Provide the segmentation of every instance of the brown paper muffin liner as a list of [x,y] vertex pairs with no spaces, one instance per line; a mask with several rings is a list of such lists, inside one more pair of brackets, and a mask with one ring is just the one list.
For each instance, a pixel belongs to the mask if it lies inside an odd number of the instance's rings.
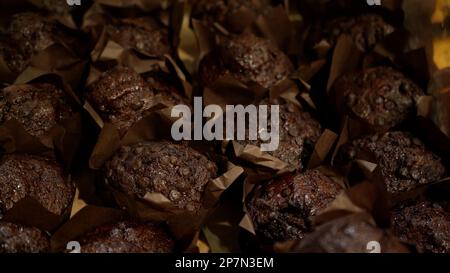
[[44,134],[38,137],[30,135],[21,124],[14,120],[10,120],[0,125],[0,148],[6,153],[23,153],[42,154],[59,160],[63,162],[67,169],[70,167],[78,148],[82,134],[82,123],[80,114],[77,112],[81,106],[78,98],[74,93],[69,84],[65,83],[61,77],[43,72],[35,71],[27,76],[27,81],[22,81],[17,83],[23,84],[31,82],[48,82],[60,87],[65,93],[74,110],[74,114],[53,127]]
[[[67,8],[59,10],[57,9],[61,7],[51,7],[47,6],[52,4],[50,3],[46,3],[46,1],[44,0],[28,0],[29,3],[34,6],[42,10],[47,11],[49,12],[48,17],[57,21],[63,25],[69,28],[73,29],[77,29],[77,25],[74,19],[73,12],[74,10],[78,10],[82,8],[80,7],[71,7],[67,6]],[[53,8],[54,10],[51,9]]]
[[[143,1],[126,2],[128,1],[99,1],[90,8],[85,14],[82,26],[83,30],[90,33],[93,44],[92,50],[90,55],[92,61],[86,81],[86,88],[96,81],[104,70],[116,66],[124,66],[129,67],[139,74],[143,74],[154,71],[160,71],[172,77],[179,87],[180,94],[188,101],[192,100],[193,89],[184,70],[179,64],[177,55],[171,56],[167,54],[163,56],[149,56],[144,52],[140,52],[136,49],[132,50],[127,49],[109,39],[104,30],[105,17],[109,16],[105,7],[115,7],[124,12],[130,7],[138,7],[141,12],[155,12],[154,8],[159,7],[156,11],[161,22],[169,26],[172,34],[172,47],[176,48],[178,34],[181,27],[181,22],[183,7],[182,3],[173,4],[169,10],[161,9],[161,1]],[[105,125],[100,114],[96,112],[95,108],[85,101],[84,106],[85,109],[101,129]],[[164,105],[155,106],[155,108],[164,108]],[[154,7],[150,9],[144,8],[148,6]],[[168,20],[165,16],[169,16]]]
[[[84,32],[89,33],[93,44],[92,47],[91,57],[94,62],[98,61],[108,43],[110,42],[105,32],[105,25],[112,16],[112,14],[126,17],[138,15],[150,15],[160,23],[169,29],[170,41],[173,50],[178,46],[184,10],[185,1],[179,1],[169,0],[165,1],[151,0],[135,0],[131,1],[111,0],[96,0],[92,6],[87,10],[82,19],[81,28]],[[147,57],[156,57],[150,56],[145,52],[140,51],[136,47],[134,50]],[[102,54],[113,52],[114,47]]]
[[124,218],[126,214],[125,211],[111,208],[107,208],[88,205],[84,207],[74,215],[72,216],[70,220],[63,225],[55,232],[51,238],[51,247],[52,251],[59,252],[64,251],[68,242],[76,239],[96,227],[118,221]]
[[[2,55],[0,55],[0,82],[4,83],[25,82],[30,80],[30,77],[35,77],[36,73],[51,73],[59,75],[67,83],[76,88],[82,79],[83,73],[87,62],[83,58],[87,50],[86,43],[82,42],[84,37],[81,33],[77,31],[77,27],[70,13],[66,13],[54,16],[54,13],[50,12],[51,15],[46,16],[47,20],[55,21],[70,34],[70,38],[56,37],[56,41],[43,50],[31,57],[29,66],[21,73],[17,73],[10,70]],[[20,0],[5,6],[5,8],[2,12],[6,21],[12,13],[19,12],[34,11],[46,15],[46,11],[42,0],[32,0],[28,1]]]
[[[291,45],[294,35],[294,30],[287,11],[283,5],[269,6],[260,14],[253,16],[250,11],[243,9],[239,11],[239,16],[235,18],[228,18],[229,24],[233,29],[238,30],[236,33],[251,32],[257,35],[262,36],[271,40],[277,44],[279,48],[288,50]],[[208,37],[213,37],[216,35],[229,35],[233,34],[233,31],[227,30],[225,26],[220,25],[220,23],[216,22],[212,26],[208,26],[196,18],[191,18],[191,22],[194,33],[195,33],[199,43],[200,56],[204,56],[211,48],[204,42],[209,40]],[[246,17],[247,21],[242,20]]]

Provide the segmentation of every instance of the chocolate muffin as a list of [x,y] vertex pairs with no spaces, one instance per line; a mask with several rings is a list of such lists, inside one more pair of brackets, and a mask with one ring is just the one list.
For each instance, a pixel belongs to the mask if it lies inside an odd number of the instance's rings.
[[88,233],[79,239],[82,253],[169,253],[174,251],[174,240],[162,229],[151,224],[147,224],[130,221],[122,221],[120,222],[98,227]]
[[420,201],[422,202],[402,204],[393,210],[392,215],[392,228],[395,234],[402,240],[413,245],[415,245],[419,252],[450,253],[450,214],[442,208],[439,204],[429,201]]
[[202,199],[205,188],[208,182],[217,177],[217,166],[201,154],[189,147],[163,141],[161,142],[147,142],[138,144],[131,146],[123,146],[119,150],[105,166],[105,180],[107,184],[125,193],[142,197],[148,192],[160,193],[169,199],[176,207],[190,211],[196,211],[202,208]]
[[141,17],[137,18],[114,19],[111,23],[106,25],[106,32],[109,38],[123,47],[127,49],[132,49],[151,57],[161,57],[165,54],[171,54],[172,50],[169,37],[169,32],[167,28],[159,23],[151,17]]
[[327,176],[316,170],[309,170],[304,173],[296,173],[290,174],[277,178],[257,189],[247,202],[248,213],[252,220],[255,228],[256,233],[264,243],[271,243],[275,241],[284,241],[292,239],[302,239],[305,235],[313,230],[313,223],[311,219],[319,211],[326,208],[344,188]]
[[371,242],[379,243],[381,253],[408,253],[409,249],[404,245],[394,236],[387,231],[376,227],[368,221],[360,218],[357,215],[340,218],[328,223],[320,227],[312,234],[307,236],[294,248],[292,252],[313,253],[368,253],[378,250],[372,248]]
[[50,212],[60,216],[71,203],[74,197],[75,192],[75,188],[73,184],[67,181],[62,168],[55,161],[41,157],[29,155],[4,155],[0,161],[0,218],[4,214],[23,198],[30,197],[34,199]]
[[[379,167],[385,183],[387,191],[392,194],[396,194],[414,189],[418,186],[437,181],[444,177],[446,170],[441,161],[441,159],[428,150],[422,142],[408,133],[402,132],[389,132],[384,134],[377,134],[357,139],[346,145],[341,148],[338,155],[338,160],[339,164],[351,162],[357,159],[374,160]],[[361,158],[361,156],[367,157],[371,158]]]
[[0,221],[0,253],[40,253],[45,252],[49,250],[49,239],[43,232],[36,228],[32,227],[28,227],[16,224]]
[[219,78],[226,75],[230,76],[244,83],[256,83],[265,88],[270,88],[290,76],[294,69],[293,65],[287,56],[274,44],[268,40],[257,37],[252,34],[245,33],[231,38],[224,38],[219,41],[216,49],[204,58],[201,62],[199,69],[199,77],[200,81],[203,86],[210,87]]
[[[272,102],[279,105],[279,115],[280,119],[279,130],[279,145],[276,150],[267,152],[269,154],[285,162],[292,168],[296,170],[300,170],[304,169],[314,149],[315,144],[321,136],[322,130],[320,123],[309,114],[306,110],[302,109],[291,103],[285,103],[274,101]],[[260,147],[263,141],[259,140],[245,140],[237,142],[243,145],[249,144]],[[267,98],[260,103],[262,105],[270,105],[271,103]],[[270,110],[269,112],[268,121],[270,121]],[[271,128],[270,124],[268,124],[269,132]]]
[[356,16],[337,18],[327,22],[328,23],[321,23],[316,25],[312,35],[312,42],[316,44],[324,40],[332,47],[335,46],[340,35],[345,34],[351,36],[357,48],[363,52],[368,52],[372,50],[377,43],[383,40],[388,35],[394,32],[395,28],[385,21],[380,15],[372,14],[365,14]]
[[56,43],[73,44],[76,39],[64,31],[56,22],[52,21],[37,13],[26,12],[14,15],[8,26],[3,34],[4,38],[0,40],[0,52],[9,68],[12,72],[19,73],[23,71],[29,64],[32,57],[39,52]]
[[344,76],[335,83],[334,87],[337,96],[343,98],[340,106],[344,112],[346,112],[360,120],[365,124],[375,130],[387,130],[398,125],[414,114],[416,109],[416,103],[419,97],[425,93],[415,84],[401,73],[391,68],[385,67],[377,67],[354,73],[351,73]]
[[10,120],[14,120],[20,123],[29,134],[38,137],[43,135],[56,125],[64,120],[72,116],[74,112],[66,96],[65,92],[55,85],[46,83],[33,83],[29,84],[19,84],[8,86],[0,91],[0,125]]
[[179,93],[177,87],[171,81],[171,77],[157,72],[146,75],[145,79],[130,68],[118,66],[103,73],[99,79],[89,87],[88,95],[88,99],[106,122],[110,122],[116,127],[123,136],[132,125],[150,113],[154,106],[160,103],[168,107],[180,104],[186,104],[183,98]]
[[201,21],[208,27],[213,27],[215,23],[217,23],[224,27],[229,31],[237,33],[241,32],[253,22],[257,19],[258,15],[263,14],[265,10],[270,4],[270,0],[220,0],[216,1],[204,0],[198,0],[194,2],[192,10],[192,17]]

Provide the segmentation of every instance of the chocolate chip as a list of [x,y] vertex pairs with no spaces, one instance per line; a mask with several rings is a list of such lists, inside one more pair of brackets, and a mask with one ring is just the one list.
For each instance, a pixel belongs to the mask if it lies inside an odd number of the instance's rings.
[[415,178],[413,179],[418,180],[420,177],[420,172],[417,170],[413,170],[411,173],[412,178]]
[[135,171],[140,169],[142,166],[142,161],[141,161],[137,159],[138,160],[134,160],[132,163],[132,167],[134,171],[135,169]]
[[180,192],[177,191],[177,190],[174,190],[170,191],[169,197],[171,201],[175,201],[179,199],[181,195]]
[[281,196],[286,197],[290,195],[291,191],[289,188],[285,188],[281,193]]
[[404,167],[400,169],[400,174],[405,177],[408,177],[409,175],[408,168]]
[[184,176],[188,176],[190,173],[190,172],[189,168],[180,168],[179,171],[180,175]]
[[137,101],[132,104],[132,109],[136,111],[141,109],[143,107],[144,103],[143,101]]

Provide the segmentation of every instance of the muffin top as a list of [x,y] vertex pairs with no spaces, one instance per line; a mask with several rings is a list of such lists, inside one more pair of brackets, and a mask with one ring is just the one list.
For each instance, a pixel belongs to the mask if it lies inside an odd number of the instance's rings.
[[55,85],[46,83],[32,83],[30,84],[19,84],[8,86],[0,91],[0,124],[10,120],[14,120],[20,123],[29,134],[38,137],[48,132],[51,128],[67,118],[71,117],[74,113],[67,99],[65,92]]
[[423,201],[419,202],[402,204],[395,208],[392,213],[392,228],[395,234],[402,240],[416,246],[419,252],[450,253],[450,214],[446,211],[437,203],[429,201]]
[[312,238],[307,237],[301,242],[299,252],[318,253],[368,253],[373,250],[370,244],[372,242],[379,242],[381,249],[381,253],[406,253],[410,251],[394,236],[388,232],[375,226],[367,221],[356,216],[343,217],[328,223],[317,229],[324,229],[315,234],[311,234]]
[[415,84],[401,73],[391,68],[385,67],[377,67],[354,73],[351,73],[344,76],[335,83],[334,87],[337,94],[343,95],[343,108],[347,111],[366,124],[376,130],[386,130],[398,125],[414,114],[416,109],[416,103],[419,97],[425,93]]
[[24,13],[14,14],[4,34],[4,39],[0,39],[0,50],[10,70],[16,73],[22,72],[29,64],[31,57],[41,51],[53,44],[64,39],[69,39],[70,36],[66,33],[54,22],[47,19],[38,13],[26,12]]
[[153,107],[158,103],[162,103],[167,106],[171,106],[184,103],[183,98],[178,93],[176,86],[160,76],[147,76],[145,79],[140,75],[130,68],[118,66],[103,73],[101,77],[89,87],[87,98],[93,105],[105,121],[114,124],[121,134],[125,134],[132,125],[149,114]]
[[41,157],[29,155],[4,155],[0,161],[0,215],[4,214],[23,198],[30,197],[34,199],[50,212],[60,216],[71,203],[74,197],[75,189],[72,183],[68,182],[62,168],[55,161]]
[[189,147],[162,141],[160,142],[147,142],[138,144],[131,146],[123,146],[119,150],[105,166],[105,180],[107,184],[125,193],[142,197],[147,193],[161,193],[171,201],[178,208],[190,211],[195,211],[202,208],[203,196],[206,185],[217,176],[217,166],[211,161],[201,154]]
[[174,241],[163,229],[151,224],[140,223],[132,221],[122,221],[120,222],[106,225],[98,227],[84,235],[79,240],[82,253],[169,253],[174,251]]
[[344,163],[357,159],[362,154],[367,152],[374,156],[375,162],[378,165],[383,176],[387,191],[390,193],[395,194],[411,190],[418,186],[437,181],[444,177],[446,170],[439,158],[426,148],[422,141],[405,132],[390,132],[383,134],[378,134],[357,139],[342,147],[338,156]]
[[387,23],[382,16],[375,14],[364,14],[362,15],[347,17],[342,17],[331,20],[324,24],[322,23],[315,27],[319,30],[312,35],[318,36],[313,40],[317,43],[324,39],[331,47],[335,46],[340,35],[345,34],[350,36],[358,49],[363,52],[368,52],[373,49],[375,45],[388,35],[395,31],[394,27]]
[[247,205],[248,212],[253,222],[257,234],[264,242],[284,241],[292,239],[302,239],[305,235],[313,230],[313,224],[311,218],[319,211],[326,208],[344,188],[327,176],[316,170],[309,170],[304,173],[298,173],[290,174],[277,178],[257,189],[253,196],[248,200]]
[[133,70],[126,67],[116,67],[103,73],[101,77],[91,86],[88,95],[89,100],[100,113],[103,119],[115,125],[120,132],[126,132],[131,126],[145,115],[146,111],[150,109],[153,104],[152,94],[142,77]]
[[28,227],[16,224],[0,221],[0,253],[39,253],[48,251],[50,246],[48,237],[44,233],[38,229],[33,227]]
[[168,29],[150,17],[140,17],[138,18],[128,18],[117,20],[113,20],[112,23],[106,26],[106,31],[110,39],[127,49],[133,49],[143,54],[153,57],[160,57],[166,54],[171,54],[172,52],[171,46],[169,38],[169,33]]
[[212,86],[216,80],[222,76],[228,75],[244,83],[256,83],[265,88],[270,88],[288,77],[293,71],[293,65],[287,56],[274,44],[268,40],[254,36],[253,34],[246,33],[230,38],[222,38],[218,43],[217,48],[203,59],[199,68],[199,73],[200,81],[203,86]]
[[[279,126],[280,140],[278,150],[266,152],[269,154],[283,161],[296,170],[301,170],[305,168],[308,160],[314,149],[315,144],[318,140],[322,132],[321,124],[315,119],[305,110],[298,107],[292,103],[288,102],[289,103],[279,104],[279,112],[280,122]],[[247,144],[254,145],[260,147],[263,141],[259,140],[244,140],[238,142],[244,145]],[[270,100],[266,99],[259,104],[264,105],[271,105]],[[268,116],[267,120],[271,121],[270,111],[268,111]],[[270,132],[271,129],[271,125],[269,121],[268,128]],[[273,101],[275,103],[279,102]]]
[[[262,14],[269,4],[270,1],[266,0],[220,0],[216,1],[204,0],[196,0],[193,6],[192,17],[201,20],[206,26],[212,27],[215,23],[219,23],[222,26],[233,32],[242,32],[252,21],[256,19],[259,14]],[[247,18],[241,18],[244,11]],[[238,25],[236,21],[240,21]],[[236,20],[238,18],[241,20]]]

